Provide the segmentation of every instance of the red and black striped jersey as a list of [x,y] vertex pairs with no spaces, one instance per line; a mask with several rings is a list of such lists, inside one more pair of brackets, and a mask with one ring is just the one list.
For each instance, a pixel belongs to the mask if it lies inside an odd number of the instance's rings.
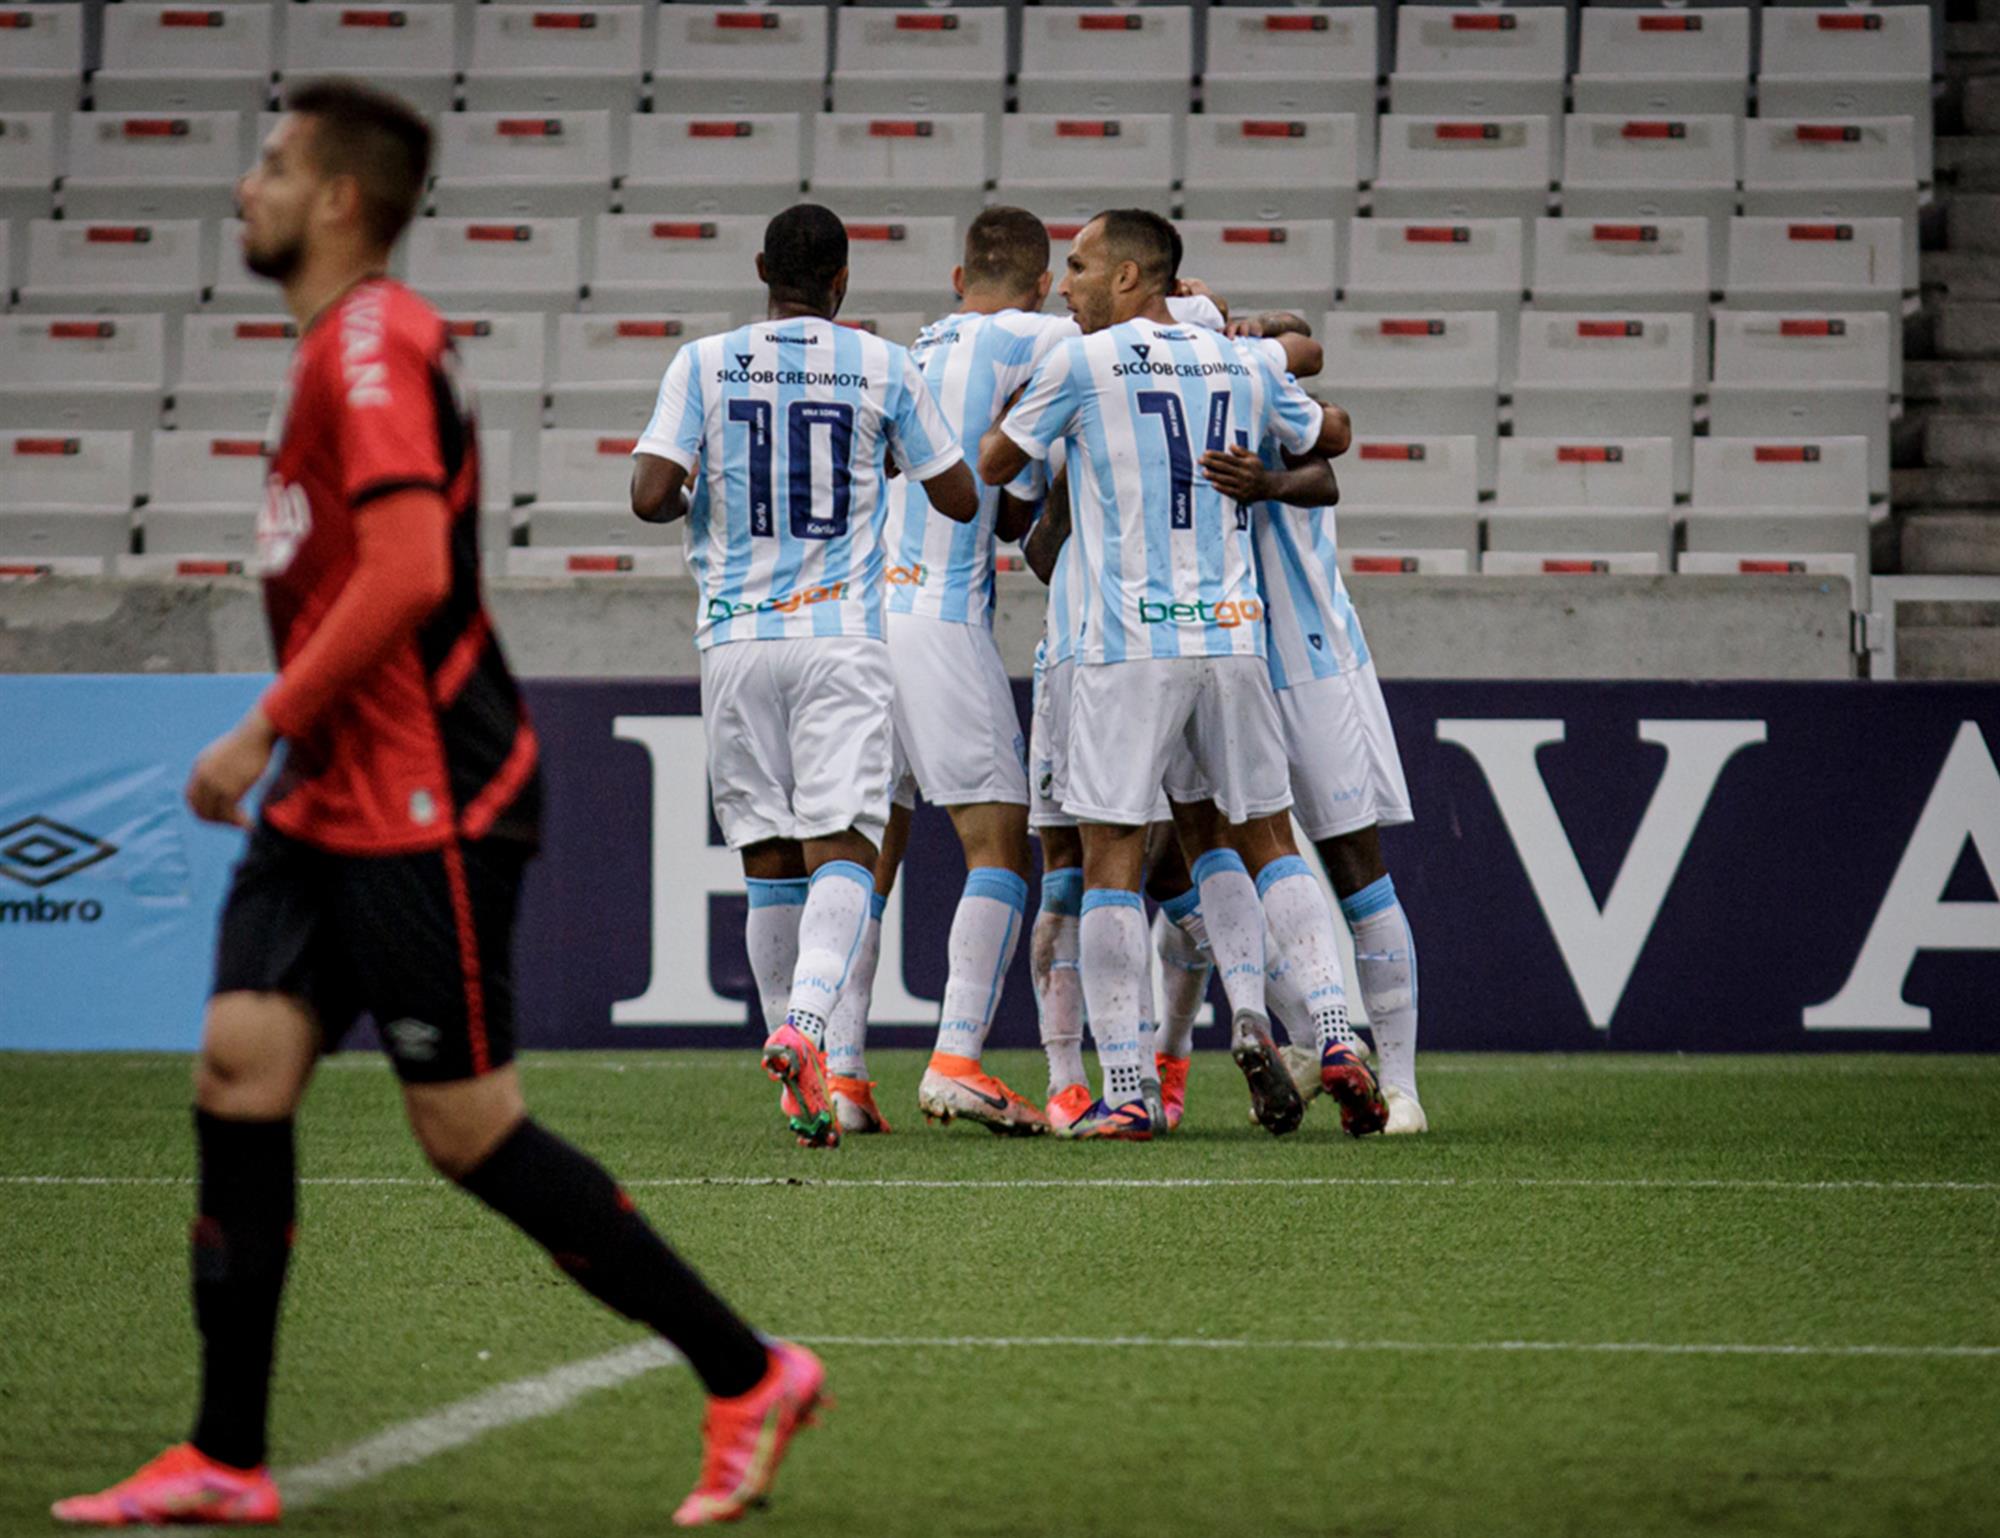
[[[398,491],[440,492],[448,521],[449,590],[410,638],[391,647],[299,733],[287,735],[285,762],[262,810],[269,821],[288,835],[336,852],[364,854],[434,849],[457,837],[536,838],[540,796],[537,742],[483,603],[479,556],[479,468],[474,415],[460,389],[444,320],[422,299],[393,280],[376,278],[354,288],[313,321],[295,352],[258,530],[265,602],[280,669],[293,665],[356,572],[361,524],[374,517],[413,517]],[[397,544],[441,537],[435,527],[370,528],[371,545],[385,532]]]

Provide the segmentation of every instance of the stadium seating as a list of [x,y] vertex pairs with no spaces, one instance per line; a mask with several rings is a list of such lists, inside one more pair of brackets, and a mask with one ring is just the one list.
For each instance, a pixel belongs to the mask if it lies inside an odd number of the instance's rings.
[[1569,433],[1616,438],[1664,435],[1673,443],[1673,491],[1685,496],[1691,488],[1693,399],[1702,387],[1695,373],[1695,318],[1683,313],[1529,312],[1522,313],[1517,371],[1512,390],[1514,432],[1526,437],[1554,437]]
[[676,114],[634,116],[630,123],[629,169],[619,190],[622,209],[631,213],[751,214],[782,206],[798,197],[805,175],[805,150],[799,114],[784,112],[725,117]]
[[287,77],[337,74],[363,77],[398,93],[433,115],[450,111],[454,103],[456,64],[454,6],[421,2],[407,5],[311,3],[284,7],[283,72]]
[[438,120],[432,207],[437,214],[454,216],[583,217],[607,210],[614,176],[610,112],[580,110],[522,115],[506,112],[468,112],[448,114]]
[[594,264],[590,284],[592,307],[611,313],[693,310],[722,311],[735,316],[762,311],[764,292],[756,277],[753,258],[760,249],[765,216],[756,214],[681,216],[671,211],[656,214],[601,215],[596,219]]
[[540,434],[537,499],[529,518],[529,544],[573,548],[622,548],[654,546],[681,539],[680,530],[640,521],[630,513],[631,452],[636,435],[618,436],[592,430],[550,429]]
[[[896,312],[943,313],[954,302],[949,277],[961,253],[961,241],[955,222],[943,216],[877,221],[846,221],[850,250],[849,319]],[[762,314],[762,294],[756,302],[757,313]]]
[[70,117],[64,162],[63,205],[66,218],[168,220],[225,217],[234,210],[234,186],[247,154],[243,115],[235,112],[194,112],[165,116],[137,113],[77,113]]
[[41,312],[130,313],[154,312],[183,313],[194,309],[201,296],[201,224],[197,219],[135,222],[33,220],[28,224],[29,242],[23,283],[17,301],[19,308]]
[[257,113],[268,105],[276,61],[272,5],[227,3],[192,7],[170,4],[123,3],[104,7],[103,65],[91,78],[92,97],[98,110],[170,113],[218,110]]
[[726,312],[669,315],[565,315],[557,318],[555,365],[549,393],[551,424],[557,428],[641,430],[650,416],[661,379],[676,353],[688,342],[728,328],[732,320]]
[[63,112],[75,108],[80,101],[84,56],[84,7],[77,4],[50,4],[0,6],[0,101],[8,112]]
[[150,497],[140,517],[148,556],[199,556],[247,562],[255,553],[257,511],[263,500],[265,449],[261,434],[185,429],[152,434]]
[[1326,114],[1350,114],[1355,118],[1356,158],[1360,180],[1372,180],[1376,172],[1377,66],[1377,13],[1367,6],[1340,6],[1306,9],[1213,7],[1208,13],[1208,54],[1203,84],[1206,112],[1264,119]]
[[1722,286],[1726,308],[1841,313],[1874,309],[1891,318],[1891,393],[1902,394],[1901,318],[1904,306],[1904,234],[1895,219],[1811,220],[1743,217],[1732,222],[1729,264]]
[[1551,118],[1535,116],[1476,119],[1391,114],[1380,120],[1379,172],[1374,187],[1374,211],[1377,216],[1445,218],[1540,217],[1549,211],[1551,185],[1556,179],[1558,146],[1550,131]]
[[642,7],[631,5],[566,5],[553,8],[502,4],[478,6],[473,13],[472,48],[463,91],[468,110],[554,111],[601,110],[629,113],[637,104],[644,55],[640,33]]
[[1359,151],[1354,114],[1324,114],[1279,118],[1207,114],[1186,120],[1186,166],[1182,202],[1187,219],[1351,219],[1358,203]]
[[547,325],[541,313],[495,311],[475,314],[452,312],[447,315],[447,327],[466,379],[474,386],[481,426],[531,434],[542,425],[547,358]]
[[1849,578],[1857,611],[1868,607],[1869,527],[1866,493],[1867,442],[1857,437],[1810,436],[1781,440],[1708,437],[1697,441],[1692,505],[1684,521],[1685,538],[1678,568],[1684,571],[1831,571]]
[[[852,7],[835,10],[837,26],[831,101],[835,112],[894,116],[978,112],[997,118],[1005,109],[1008,68],[1008,10],[1003,7],[887,9]],[[997,154],[997,134],[988,149]]]
[[1349,308],[1406,314],[1428,310],[1491,310],[1497,318],[1497,384],[1512,380],[1516,337],[1524,284],[1522,221],[1515,219],[1465,219],[1446,222],[1379,218],[1353,221],[1342,302]]
[[1577,113],[1565,119],[1562,200],[1564,216],[1641,222],[1667,216],[1700,216],[1708,220],[1711,275],[1725,271],[1730,221],[1738,211],[1740,171],[1739,122],[1733,117],[1700,114],[1674,118],[1637,118],[1616,114],[1596,115]]
[[1693,316],[1697,379],[1707,377],[1707,316],[1711,292],[1710,241],[1704,218],[1679,216],[1630,222],[1548,217],[1535,222],[1533,307],[1544,310],[1679,311]]
[[149,430],[158,423],[165,391],[165,330],[159,314],[114,316],[16,314],[0,319],[0,428]]
[[1814,120],[1910,117],[1918,180],[1932,181],[1933,137],[1931,11],[1925,5],[1870,5],[1864,8],[1770,7],[1763,12],[1763,52],[1757,87],[1760,116]]
[[996,197],[1002,202],[1018,204],[1048,220],[1085,219],[1106,206],[1138,206],[1166,214],[1172,213],[1176,124],[1167,114],[1139,114],[1105,118],[1011,115],[1002,122],[1002,146]]
[[1910,119],[1898,118],[1810,122],[1766,117],[1744,122],[1743,205],[1745,215],[1825,218],[1890,217],[1903,221],[1905,272],[1917,271],[1919,194]]
[[1391,112],[1409,114],[1560,116],[1565,106],[1568,10],[1560,6],[1523,6],[1504,9],[1414,5],[1400,8],[1397,18],[1396,69],[1389,86]]
[[406,240],[411,282],[445,309],[501,309],[534,310],[567,309],[576,302],[581,280],[578,220],[510,218],[486,220],[439,217],[417,221]]
[[1580,10],[1581,40],[1579,69],[1573,83],[1575,112],[1586,114],[1635,114],[1682,116],[1724,114],[1740,118],[1747,112],[1752,34],[1750,8],[1704,7],[1681,10],[1643,9],[1593,4]]
[[[57,125],[67,120],[50,113],[24,113],[0,110],[0,244],[24,259],[26,248],[25,230],[29,220],[51,218],[55,210],[54,189],[58,162],[55,138]],[[0,291],[18,286],[22,274],[6,260],[0,258]]]
[[1022,12],[1022,60],[1017,92],[1019,112],[1105,118],[1137,114],[1186,115],[1193,69],[1192,9],[1183,5],[1103,9],[1051,5],[1030,7]]
[[1242,313],[1276,309],[1298,312],[1309,319],[1334,303],[1336,275],[1339,271],[1338,226],[1331,221],[1266,222],[1237,224],[1215,221],[1183,220],[1179,226],[1185,246],[1184,266],[1189,273],[1200,276]]
[[[268,314],[199,314],[180,317],[179,367],[173,389],[175,423],[177,427],[241,431],[261,429],[270,417],[297,338],[297,325],[287,316]],[[266,304],[276,297],[267,289]]]
[[1477,569],[1480,534],[1478,507],[1478,440],[1468,435],[1404,438],[1358,435],[1337,471],[1341,493],[1338,527],[1341,565],[1349,573],[1467,573]]
[[987,119],[979,113],[946,113],[915,117],[889,117],[838,113],[820,115],[814,122],[811,195],[845,217],[945,215],[963,227],[982,208],[991,165]]
[[1583,572],[1663,573],[1672,570],[1673,444],[1661,437],[1602,439],[1578,435],[1557,437],[1513,437],[1500,441],[1496,504],[1487,516],[1488,546],[1482,558],[1482,570],[1501,574]]
[[1496,314],[1491,310],[1426,312],[1413,309],[1384,315],[1343,308],[1328,314],[1321,334],[1327,362],[1314,387],[1347,408],[1358,436],[1415,435],[1470,436],[1475,440],[1476,482],[1480,491],[1490,491],[1495,483],[1500,383],[1500,357]]
[[1879,313],[1803,316],[1782,313],[1719,311],[1715,317],[1714,382],[1710,389],[1710,432],[1719,437],[1773,437],[1812,434],[1862,437],[1868,444],[1867,486],[1872,497],[1886,497],[1889,485],[1890,367],[1890,320]]
[[670,4],[663,7],[652,88],[653,110],[672,114],[817,113],[824,106],[828,53],[827,11],[813,4],[755,7]]
[[0,431],[0,561],[47,556],[113,557],[128,548],[135,487],[131,431],[52,431],[31,429]]

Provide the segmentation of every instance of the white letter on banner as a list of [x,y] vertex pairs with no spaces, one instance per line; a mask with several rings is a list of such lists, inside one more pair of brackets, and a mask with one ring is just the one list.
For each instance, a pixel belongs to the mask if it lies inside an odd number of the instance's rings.
[[1807,1029],[1929,1029],[1930,1010],[1905,1003],[1903,985],[1918,952],[1925,950],[2000,950],[2000,902],[1946,902],[1940,898],[1968,837],[1990,878],[2000,883],[2000,773],[1976,723],[1963,721],[1847,980],[1836,996],[1802,1013]]
[[1535,761],[1537,749],[1565,738],[1562,720],[1439,720],[1437,739],[1465,747],[1481,767],[1593,1026],[1607,1028],[1724,765],[1742,748],[1766,740],[1763,721],[1640,721],[1638,737],[1667,748],[1667,765],[1600,912]]
[[[613,1002],[613,1025],[739,1025],[747,1020],[745,1004],[716,994],[709,977],[709,896],[746,892],[739,856],[733,850],[709,844],[704,723],[698,715],[615,716],[613,738],[640,744],[650,761],[651,891],[649,982],[638,997]],[[901,886],[883,915],[883,937],[871,1025],[936,1024],[938,1007],[911,997],[903,985]],[[689,785],[703,786],[699,799],[686,794]]]

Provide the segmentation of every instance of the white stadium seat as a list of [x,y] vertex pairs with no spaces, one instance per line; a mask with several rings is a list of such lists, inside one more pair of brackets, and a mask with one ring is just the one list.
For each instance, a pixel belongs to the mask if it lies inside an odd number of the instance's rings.
[[895,116],[971,112],[997,115],[1004,112],[1008,69],[1008,10],[1004,7],[897,8],[847,7],[836,9],[836,46],[831,85],[834,111]]
[[1842,218],[1894,217],[1904,221],[1904,274],[1917,272],[1919,192],[1911,122],[1906,117],[1823,121],[1759,118],[1744,122],[1743,207],[1747,216]]
[[151,556],[210,556],[247,562],[255,556],[257,516],[262,503],[266,466],[264,438],[258,433],[182,429],[152,434],[150,496],[140,518],[145,552]]
[[162,315],[48,315],[19,313],[0,318],[0,428],[149,430],[158,424],[165,388],[165,336]]
[[611,4],[625,8],[639,22],[636,33],[626,29],[642,61],[649,61],[657,56],[658,38],[658,16],[664,6],[644,0],[453,0],[461,12],[459,35],[460,68],[464,69],[469,63],[473,39],[463,17],[481,4],[535,5],[543,9],[567,9],[577,5]]
[[1711,274],[1725,271],[1729,222],[1737,214],[1740,173],[1739,126],[1736,118],[1717,115],[1639,118],[1615,114],[1593,115],[1577,113],[1566,118],[1562,190],[1563,213],[1569,217],[1645,220],[1671,216],[1700,216],[1708,219]]
[[629,114],[636,107],[643,64],[641,6],[614,4],[538,7],[526,5],[482,5],[473,10],[472,46],[465,84],[465,105],[471,110],[606,110]]
[[[1004,118],[996,198],[999,202],[1021,204],[1047,219],[1087,218],[1109,206],[1136,206],[1167,214],[1172,211],[1176,131],[1173,117],[1160,113],[1107,117],[1069,117],[1023,113]],[[1086,11],[1064,11],[1065,15],[1093,15]]]
[[173,388],[175,423],[181,428],[245,430],[262,427],[269,419],[284,381],[299,330],[291,317],[269,314],[201,314],[182,317],[178,372]]
[[1359,177],[1371,181],[1376,171],[1377,65],[1377,14],[1371,7],[1258,8],[1217,6],[1208,11],[1208,53],[1203,85],[1206,112],[1248,116],[1260,119],[1325,114],[1354,115]]
[[1332,220],[1241,223],[1189,220],[1178,225],[1185,247],[1181,273],[1201,280],[1229,301],[1238,314],[1279,309],[1295,311],[1310,319],[1333,304],[1339,274],[1338,225]]
[[[26,222],[54,216],[54,186],[58,172],[57,129],[66,119],[47,112],[25,113],[0,110],[0,240],[12,233],[15,249],[24,253]],[[5,290],[14,286],[20,276],[0,261],[0,306],[5,304]]]
[[1868,608],[1869,526],[1866,486],[1867,444],[1862,438],[1811,435],[1786,439],[1705,438],[1697,441],[1693,500],[1685,521],[1685,548],[1680,564],[1682,571],[1832,570],[1850,578],[1856,610]]
[[844,113],[824,114],[815,119],[810,183],[813,199],[846,217],[945,215],[966,223],[984,204],[986,183],[991,179],[988,120],[977,112],[894,117]]
[[828,60],[827,10],[817,5],[752,6],[668,4],[662,10],[652,89],[654,111],[671,114],[816,113],[824,106]]
[[1355,117],[1351,114],[1323,114],[1292,117],[1248,117],[1208,114],[1187,118],[1183,212],[1188,219],[1348,219],[1356,213],[1360,162]]
[[1516,438],[1502,439],[1496,504],[1487,517],[1488,546],[1481,568],[1488,573],[1614,572],[1663,573],[1672,570],[1673,445],[1667,438]]
[[1907,116],[1912,119],[1919,181],[1933,180],[1932,13],[1926,5],[1871,5],[1836,8],[1770,7],[1764,12],[1762,61],[1758,84],[1759,112],[1764,116],[1830,119]]
[[1738,218],[1732,225],[1729,266],[1722,287],[1727,307],[1735,309],[1851,312],[1876,309],[1890,318],[1892,392],[1902,393],[1901,319],[1904,301],[1904,233],[1900,221],[1884,218],[1844,220]]
[[885,220],[846,220],[845,224],[850,243],[850,278],[847,307],[857,316],[869,312],[917,311],[932,315],[943,314],[955,303],[949,276],[962,255],[962,243],[954,221],[944,216]]
[[445,114],[436,120],[436,174],[433,203],[436,213],[456,216],[579,217],[607,211],[610,206],[613,170],[610,115],[607,110],[562,112],[469,112]]
[[565,315],[556,318],[556,359],[550,391],[550,421],[554,427],[642,430],[651,413],[663,375],[680,348],[699,337],[731,329],[728,312],[671,314],[603,314]]
[[69,218],[143,219],[222,218],[235,211],[235,184],[245,161],[244,116],[236,112],[192,112],[167,115],[139,113],[76,113],[69,119],[63,190],[64,215]]
[[1694,317],[1674,312],[1635,313],[1551,312],[1528,310],[1522,314],[1517,371],[1512,391],[1514,432],[1531,438],[1580,434],[1610,438],[1665,435],[1673,442],[1674,491],[1685,495],[1691,487],[1693,407],[1699,385],[1695,374]]
[[1710,432],[1717,437],[1776,437],[1805,433],[1866,438],[1868,446],[1867,482],[1871,496],[1884,497],[1888,494],[1891,366],[1890,320],[1880,313],[1802,315],[1776,312],[1718,311],[1715,317],[1715,378],[1710,390]]
[[362,77],[405,98],[432,115],[450,111],[454,104],[456,6],[428,3],[397,5],[377,4],[313,3],[284,7],[283,72],[287,78],[339,75]]
[[1130,114],[1187,114],[1193,71],[1192,8],[1171,6],[1101,9],[1051,5],[1029,7],[1022,12],[1022,61],[1017,87],[1020,112],[1106,117]]
[[1702,7],[1680,10],[1590,5],[1581,10],[1580,62],[1574,81],[1574,109],[1577,113],[1688,116],[1715,114],[1743,116],[1747,108],[1752,32],[1749,8]]
[[529,513],[529,544],[536,546],[619,548],[654,546],[680,541],[681,530],[638,520],[630,511],[631,454],[637,429],[627,436],[592,430],[550,429],[540,434],[536,501]]
[[767,217],[753,214],[694,215],[668,213],[600,216],[596,222],[595,263],[590,283],[592,308],[610,313],[693,310],[726,312],[737,317],[765,312],[766,294],[754,268]]
[[1404,438],[1358,436],[1336,470],[1341,496],[1336,526],[1342,568],[1351,574],[1428,572],[1464,575],[1476,568],[1479,547],[1478,482],[1478,439],[1469,435]]
[[1494,485],[1500,387],[1500,363],[1497,318],[1493,311],[1424,312],[1414,309],[1391,314],[1373,314],[1347,309],[1330,312],[1320,333],[1327,363],[1313,386],[1348,409],[1357,435],[1468,435],[1476,440],[1477,485],[1484,491]]
[[787,112],[729,116],[644,113],[630,120],[629,169],[619,192],[626,212],[728,213],[751,214],[796,202],[804,179],[805,151],[799,114]]
[[98,109],[167,112],[214,110],[257,112],[268,106],[276,60],[273,27],[275,6],[233,3],[196,5],[126,3],[104,7],[104,66],[92,76],[92,97]]
[[1544,219],[1536,221],[1532,299],[1536,310],[1679,311],[1693,316],[1697,379],[1707,377],[1707,318],[1712,285],[1709,236],[1704,218],[1679,216],[1640,220]]
[[1497,355],[1501,384],[1512,379],[1516,329],[1524,285],[1523,225],[1519,219],[1416,220],[1375,218],[1354,220],[1351,225],[1342,303],[1352,309],[1410,314],[1431,310],[1490,309],[1498,316]]
[[951,299],[942,299],[930,310],[843,309],[837,321],[840,325],[882,337],[906,347],[912,345],[922,330],[944,310],[957,308]]
[[472,314],[452,310],[445,319],[464,376],[473,385],[479,423],[486,427],[531,433],[541,426],[547,364],[547,320],[540,313],[496,311]]
[[85,8],[82,4],[48,4],[0,6],[0,101],[8,112],[67,112],[78,106],[85,61],[84,32]]
[[1551,186],[1558,174],[1558,149],[1548,117],[1524,116],[1479,119],[1391,114],[1381,120],[1373,209],[1377,216],[1442,218],[1539,217],[1549,212]]
[[43,312],[187,312],[198,304],[201,292],[201,224],[195,220],[128,222],[73,220],[31,220],[26,271],[18,302],[21,308]]
[[0,560],[40,556],[112,557],[128,549],[135,488],[133,434],[128,431],[54,431],[27,429],[0,432]]
[[495,220],[436,218],[417,220],[406,238],[411,284],[441,307],[460,309],[560,310],[570,308],[577,299],[581,278],[578,220],[507,218]]
[[[505,429],[480,428],[477,433],[480,474],[480,503],[483,555],[490,555],[496,542],[488,537],[489,531],[497,536],[504,528],[506,536],[497,542],[502,545],[511,542],[516,500],[532,494],[533,470],[516,477],[517,445],[537,445],[539,433],[520,435]],[[528,455],[531,465],[536,456]]]
[[1394,113],[1417,114],[1558,116],[1563,112],[1567,56],[1567,10],[1560,6],[1521,6],[1507,9],[1412,5],[1398,7],[1396,68],[1390,82],[1390,107]]

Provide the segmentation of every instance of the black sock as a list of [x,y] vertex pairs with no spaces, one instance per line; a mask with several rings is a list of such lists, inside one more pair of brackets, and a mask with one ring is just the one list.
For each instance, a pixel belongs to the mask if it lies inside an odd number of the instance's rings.
[[249,1470],[265,1462],[269,1388],[279,1314],[295,1215],[295,1162],[292,1121],[258,1122],[224,1120],[197,1109],[195,1120],[200,1175],[198,1215],[193,1225],[191,1248],[194,1313],[204,1346],[200,1411],[191,1440],[202,1453],[226,1465]]
[[657,1331],[679,1350],[713,1396],[736,1396],[757,1385],[768,1368],[768,1352],[760,1340],[653,1231],[608,1173],[586,1154],[526,1119],[460,1184],[547,1249],[558,1266],[606,1306]]

